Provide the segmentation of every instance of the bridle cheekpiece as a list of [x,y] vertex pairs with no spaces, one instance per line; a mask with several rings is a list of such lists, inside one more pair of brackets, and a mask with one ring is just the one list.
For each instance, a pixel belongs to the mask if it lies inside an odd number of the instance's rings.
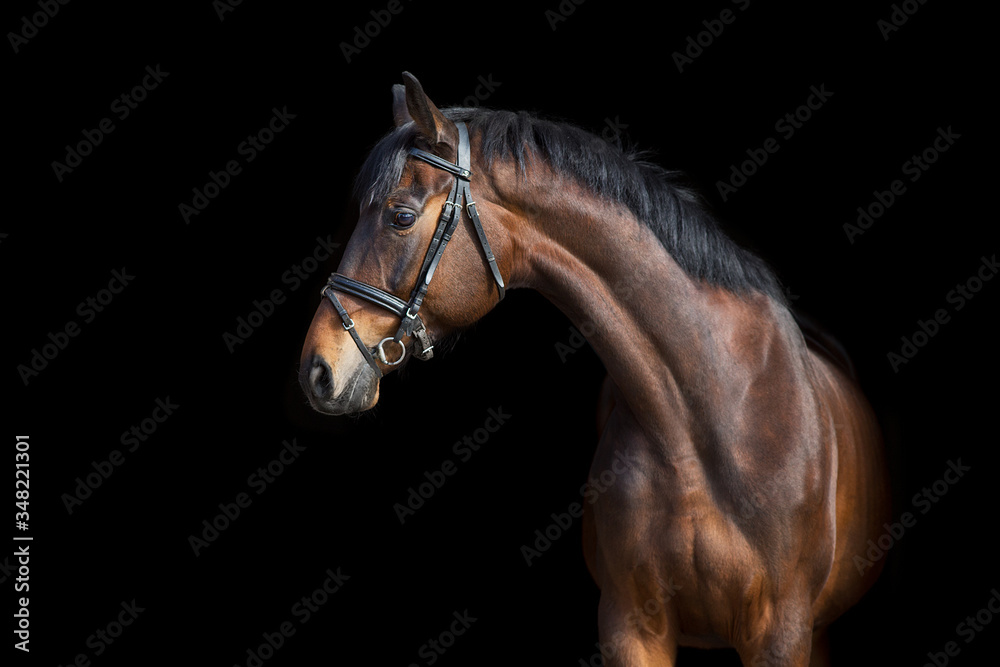
[[[381,289],[334,272],[320,293],[330,300],[361,353],[380,379],[383,375],[375,358],[391,367],[404,361],[406,349],[402,341],[403,336],[412,336],[421,347],[412,354],[418,359],[427,360],[433,357],[433,345],[428,332],[418,313],[444,251],[461,218],[462,202],[469,215],[502,300],[505,294],[505,285],[478,214],[470,189],[471,173],[471,150],[467,126],[462,122],[456,122],[459,138],[456,164],[431,153],[415,148],[409,148],[409,155],[456,176],[448,197],[444,205],[409,301],[405,301]],[[353,321],[337,297],[336,292],[348,294],[391,311],[402,320],[395,336],[384,338],[372,349],[365,345],[355,328]],[[383,346],[390,341],[400,347],[399,358],[389,361]]]

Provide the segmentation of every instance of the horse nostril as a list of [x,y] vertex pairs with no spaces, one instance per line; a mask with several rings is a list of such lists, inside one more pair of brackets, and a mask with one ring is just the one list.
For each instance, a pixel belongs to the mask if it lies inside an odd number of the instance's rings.
[[322,356],[318,355],[314,355],[312,359],[312,364],[308,374],[309,382],[309,386],[314,396],[321,399],[327,398],[332,393],[333,385],[333,377],[332,372],[328,364]]

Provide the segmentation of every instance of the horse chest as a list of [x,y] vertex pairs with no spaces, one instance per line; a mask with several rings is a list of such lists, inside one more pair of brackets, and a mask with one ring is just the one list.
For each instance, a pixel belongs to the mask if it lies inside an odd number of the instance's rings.
[[744,510],[734,498],[719,498],[719,480],[711,477],[711,466],[695,454],[673,455],[646,439],[639,428],[611,415],[592,464],[587,488],[594,529],[591,548],[599,555],[598,584],[604,586],[604,581],[640,591],[642,599],[659,600],[667,587],[673,590],[671,597],[693,634],[708,633],[717,622],[711,610],[729,607],[723,601],[736,590],[751,589],[766,568],[770,555],[743,530],[742,522],[752,517],[740,515],[760,510],[752,499]]

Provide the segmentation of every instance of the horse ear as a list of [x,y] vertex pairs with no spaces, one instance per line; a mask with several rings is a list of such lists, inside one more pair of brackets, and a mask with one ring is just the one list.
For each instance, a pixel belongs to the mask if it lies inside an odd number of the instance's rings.
[[[445,144],[457,150],[458,138],[458,130],[454,123],[446,118],[427,96],[418,80],[408,72],[403,71],[406,113],[415,124],[419,134],[430,143],[432,148],[438,144]],[[397,125],[400,116],[396,113]]]
[[408,123],[413,121],[407,108],[405,87],[401,84],[396,84],[392,86],[393,100],[393,111],[394,123],[397,128]]

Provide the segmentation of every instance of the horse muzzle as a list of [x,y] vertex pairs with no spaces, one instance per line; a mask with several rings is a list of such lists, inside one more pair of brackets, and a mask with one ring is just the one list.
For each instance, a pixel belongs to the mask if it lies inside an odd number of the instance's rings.
[[370,409],[377,403],[379,387],[379,378],[368,364],[358,364],[349,372],[336,372],[321,354],[313,353],[300,364],[299,381],[312,407],[319,412],[332,415],[354,414]]

